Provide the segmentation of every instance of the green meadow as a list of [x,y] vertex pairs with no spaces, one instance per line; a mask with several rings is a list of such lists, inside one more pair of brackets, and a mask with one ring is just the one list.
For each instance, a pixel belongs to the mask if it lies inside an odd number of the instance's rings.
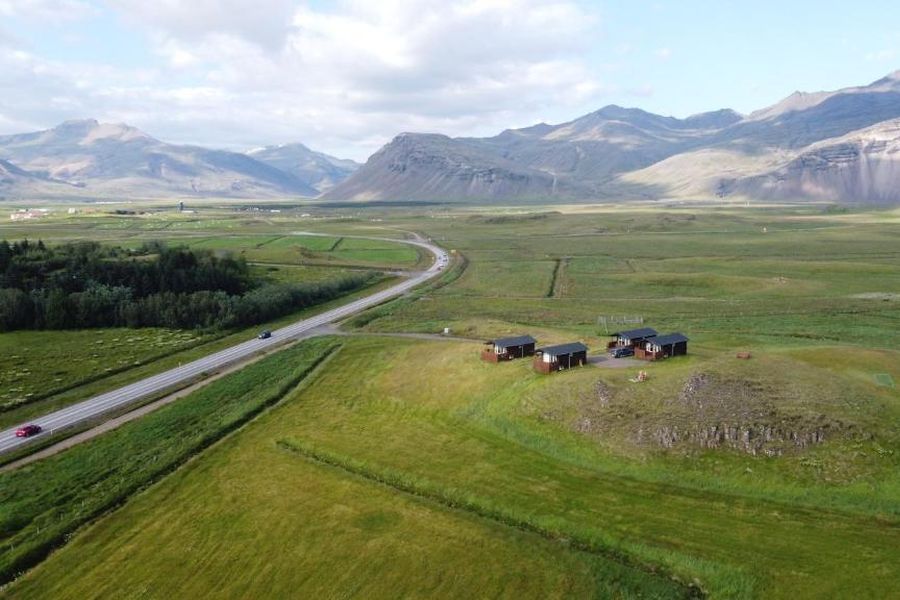
[[[422,265],[420,255],[404,246],[355,238],[418,231],[454,252],[454,264],[438,282],[348,320],[343,337],[310,341],[273,355],[137,422],[20,471],[0,475],[7,565],[36,565],[2,591],[8,597],[342,597],[707,597],[720,598],[892,597],[900,574],[900,303],[900,211],[834,211],[824,207],[600,207],[565,207],[559,211],[422,208],[335,212],[329,218],[301,219],[303,207],[264,217],[220,210],[203,218],[150,215],[131,218],[88,216],[36,224],[53,239],[96,233],[105,239],[160,233],[214,250],[239,251],[272,280],[303,280],[376,265]],[[604,361],[547,377],[534,373],[528,359],[492,365],[479,360],[480,339],[529,332],[543,343],[582,340],[601,358],[610,332],[630,326],[621,317],[637,318],[662,332],[681,331],[690,338],[689,356],[653,363]],[[200,423],[216,398],[236,416],[212,419],[209,432],[183,443],[175,432],[191,430],[177,411]],[[27,553],[21,541],[59,521],[52,555]],[[90,487],[119,490],[115,503],[98,503],[90,513],[77,507]],[[472,341],[401,338],[391,333],[438,333],[446,327]],[[164,459],[165,469],[137,468],[152,457]],[[638,370],[648,371],[647,382],[631,382]],[[29,489],[48,489],[26,503]],[[305,366],[328,354],[311,374]]]
[[[280,420],[294,416],[280,405],[163,481],[135,497],[113,515],[90,526],[46,562],[7,589],[12,597],[152,596],[213,595],[218,597],[351,596],[380,597],[489,595],[495,597],[684,597],[691,593],[685,586],[600,553],[574,549],[545,536],[437,503],[284,451],[274,443],[284,431]],[[111,444],[130,445],[143,458],[170,451],[156,438],[160,427],[186,425],[175,420],[176,405],[48,463],[36,465],[19,478],[36,485],[51,476],[62,484],[78,464],[81,478],[91,474],[91,458]],[[194,423],[204,423],[210,400],[226,391],[225,400],[236,407],[265,376],[276,375],[300,358],[321,352],[331,341],[302,343],[299,350],[285,351],[185,399],[180,412]],[[104,489],[119,478],[146,478],[143,461],[121,457],[116,478],[97,472],[97,486]],[[302,402],[296,391],[284,401],[299,409]],[[331,358],[318,372],[330,371],[335,363]],[[109,544],[120,537],[130,539],[126,545]],[[75,561],[78,577],[71,577]]]
[[[181,589],[219,589],[223,597],[276,594],[295,585],[312,595],[340,592],[369,597],[413,594],[432,588],[437,595],[455,596],[483,588],[501,596],[608,596],[617,585],[623,597],[673,596],[691,593],[683,584],[694,582],[711,597],[887,597],[898,574],[896,463],[881,464],[884,490],[870,489],[870,499],[852,473],[832,482],[800,479],[774,463],[719,452],[715,480],[681,453],[665,457],[651,448],[630,451],[618,437],[627,428],[620,424],[602,444],[569,428],[565,417],[547,418],[548,409],[578,410],[570,395],[601,380],[625,387],[625,374],[590,368],[546,378],[531,372],[525,362],[492,365],[478,361],[476,344],[351,338],[309,383],[224,443],[88,529],[9,590],[18,597],[79,597],[91,590],[129,595],[145,589],[162,598]],[[656,385],[663,387],[679,380],[684,364],[653,371]],[[515,587],[510,574],[528,572],[533,560],[546,560],[523,589]],[[463,562],[456,540],[479,539]],[[872,430],[880,444],[890,435],[886,428]],[[634,402],[646,408],[652,389]],[[412,507],[434,517],[411,518]],[[428,354],[426,373],[416,358]],[[378,565],[396,565],[381,576]],[[415,559],[408,554],[408,543],[417,548]]]
[[110,328],[94,330],[55,331],[23,331],[0,334],[0,411],[6,412],[24,404],[42,399],[89,382],[126,370],[202,343],[210,337],[199,332],[179,331],[150,328],[137,330]]
[[893,214],[825,215],[820,210],[686,209],[632,212],[610,209],[578,214],[547,213],[512,215],[500,220],[482,215],[462,214],[429,222],[427,233],[466,256],[470,264],[458,282],[369,325],[370,330],[432,330],[449,325],[460,332],[490,336],[523,327],[549,327],[581,336],[598,334],[598,316],[642,317],[647,324],[662,330],[681,330],[697,341],[730,347],[759,343],[778,346],[813,341],[896,348],[899,343],[884,334],[900,326],[900,250]]
[[225,377],[191,394],[182,401],[168,405],[139,420],[127,424],[70,451],[17,470],[0,474],[0,506],[0,528],[3,544],[0,556],[0,577],[6,582],[23,570],[37,563],[55,547],[61,545],[81,525],[111,509],[139,490],[166,474],[267,407],[276,403],[295,387],[336,348],[332,341],[321,339],[291,348]]
[[[42,239],[48,244],[81,240],[96,240],[113,245],[135,248],[151,240],[246,257],[254,275],[270,283],[320,283],[337,280],[360,271],[413,268],[423,260],[416,250],[401,244],[326,236],[293,235],[296,220],[285,220],[280,227],[270,222],[244,218],[229,211],[216,211],[214,215],[200,220],[176,213],[136,216],[93,214],[55,217],[29,224],[9,223],[0,224],[0,239]],[[258,329],[281,327],[315,311],[305,310],[270,323],[236,331],[170,331],[159,329],[117,329],[46,331],[23,331],[0,333],[0,426],[7,427],[205,355],[252,337]],[[323,310],[385,286],[394,278],[387,277],[374,280],[367,288],[313,310]],[[345,242],[347,254],[329,253],[329,248]],[[277,234],[261,234],[260,228],[276,229]]]

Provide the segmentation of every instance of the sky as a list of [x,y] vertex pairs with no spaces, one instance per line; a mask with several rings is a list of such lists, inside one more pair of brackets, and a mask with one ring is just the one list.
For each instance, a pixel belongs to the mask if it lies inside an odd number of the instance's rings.
[[125,122],[165,141],[239,150],[272,144],[301,142],[317,150],[361,161],[402,131],[436,132],[454,136],[484,136],[541,122],[562,123],[612,103],[680,117],[725,107],[747,113],[774,103],[795,91],[827,90],[868,83],[900,68],[900,11],[895,2],[859,0],[851,5],[829,0],[731,1],[441,0],[0,0],[0,134],[46,129],[68,119],[94,118],[106,122]]

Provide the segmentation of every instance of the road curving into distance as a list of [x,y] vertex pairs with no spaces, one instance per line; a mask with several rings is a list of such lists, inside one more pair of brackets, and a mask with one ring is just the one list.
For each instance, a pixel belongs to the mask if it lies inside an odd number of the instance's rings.
[[147,397],[216,370],[227,365],[302,336],[315,328],[342,320],[354,314],[399,296],[413,288],[438,276],[449,263],[449,257],[446,251],[418,236],[412,240],[404,240],[381,238],[364,238],[410,244],[425,249],[434,256],[434,262],[427,270],[416,273],[408,279],[394,286],[274,331],[269,339],[252,339],[173,369],[169,370],[34,419],[29,422],[39,425],[43,430],[40,434],[27,438],[16,437],[15,432],[21,425],[0,432],[0,454],[15,450],[52,432],[71,427],[86,421],[95,419],[114,410],[118,410]]

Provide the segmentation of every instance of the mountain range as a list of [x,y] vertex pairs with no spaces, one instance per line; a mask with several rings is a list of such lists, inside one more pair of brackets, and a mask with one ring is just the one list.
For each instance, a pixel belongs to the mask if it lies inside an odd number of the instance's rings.
[[324,200],[363,201],[391,199],[497,201],[515,200],[582,201],[610,199],[632,199],[737,197],[777,200],[816,200],[885,204],[900,203],[900,70],[869,85],[830,92],[795,93],[776,104],[745,116],[726,109],[680,119],[657,115],[637,109],[611,106],[559,125],[540,124],[522,129],[507,130],[491,138],[452,138],[437,134],[403,133],[393,139],[344,182],[324,194]]
[[265,147],[243,153],[164,143],[126,124],[101,124],[94,120],[70,121],[45,131],[0,137],[0,198],[88,197],[169,197],[194,196],[265,198],[318,197],[324,201],[425,201],[487,203],[539,200],[549,202],[678,198],[728,198],[900,205],[900,74],[899,70],[868,85],[827,92],[794,93],[778,103],[744,116],[728,108],[680,119],[612,105],[562,124],[539,124],[485,138],[450,137],[436,133],[401,133],[362,164],[325,155],[299,143]]
[[341,159],[319,152],[314,151],[300,143],[269,146],[252,150],[247,153],[250,157],[286,172],[297,178],[315,189],[317,193],[324,192],[349,177],[360,165],[353,160]]
[[30,199],[45,197],[108,197],[143,198],[196,196],[266,198],[313,197],[351,172],[356,164],[313,152],[298,144],[246,154],[187,145],[167,144],[129,125],[100,123],[90,119],[65,122],[51,129],[25,134],[0,136],[0,197]]

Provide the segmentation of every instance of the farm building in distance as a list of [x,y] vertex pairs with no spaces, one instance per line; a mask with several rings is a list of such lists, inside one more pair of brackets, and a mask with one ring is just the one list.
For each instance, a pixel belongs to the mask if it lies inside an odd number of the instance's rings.
[[583,344],[578,342],[545,347],[537,350],[533,362],[533,366],[535,370],[541,373],[548,374],[554,371],[562,370],[578,366],[583,366],[587,361],[587,352],[588,348]]
[[658,360],[674,356],[687,355],[687,344],[689,339],[681,333],[671,333],[673,334],[661,335],[652,337],[644,341],[642,345],[635,348],[635,357],[646,360]]
[[494,363],[505,360],[510,360],[534,355],[535,352],[536,340],[529,335],[523,335],[521,336],[502,338],[485,342],[489,347],[483,350],[481,355],[483,360]]
[[645,341],[653,337],[658,335],[656,330],[652,328],[646,327],[618,332],[611,334],[615,339],[609,342],[607,347],[610,349],[620,347],[629,347],[636,348],[642,346]]

